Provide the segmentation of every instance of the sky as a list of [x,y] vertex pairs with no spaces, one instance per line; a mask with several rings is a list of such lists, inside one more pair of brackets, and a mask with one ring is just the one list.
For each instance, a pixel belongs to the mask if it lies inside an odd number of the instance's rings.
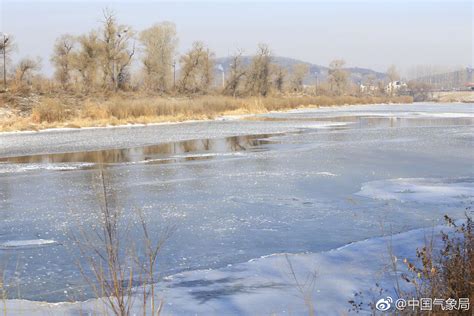
[[43,72],[50,75],[53,71],[49,61],[55,39],[60,35],[66,33],[78,35],[99,27],[103,8],[107,7],[114,10],[120,23],[129,25],[138,32],[158,22],[170,21],[176,24],[179,40],[179,53],[185,52],[196,39],[205,42],[218,57],[227,56],[240,49],[249,55],[254,53],[259,42],[269,44],[274,55],[290,57],[321,65],[328,65],[332,59],[344,59],[348,65],[384,71],[394,63],[402,72],[416,65],[469,66],[473,65],[473,0],[390,0],[386,1],[378,0],[248,1],[223,0],[219,1],[92,1],[0,0],[0,31],[13,35],[18,46],[13,59],[40,56],[43,60]]

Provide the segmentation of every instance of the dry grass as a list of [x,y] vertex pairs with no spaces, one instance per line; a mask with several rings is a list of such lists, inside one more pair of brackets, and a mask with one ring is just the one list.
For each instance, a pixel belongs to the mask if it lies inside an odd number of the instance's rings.
[[[474,299],[474,221],[466,212],[466,221],[462,224],[456,224],[454,220],[445,214],[445,221],[454,230],[448,233],[441,232],[441,245],[437,243],[434,235],[426,239],[424,247],[416,249],[416,260],[403,259],[403,264],[406,269],[402,269],[397,266],[397,259],[393,252],[391,241],[388,248],[391,266],[390,275],[395,276],[393,288],[396,297],[407,301],[411,300],[432,299],[453,300],[459,303],[461,298],[471,303],[470,309],[443,309],[438,305],[434,304],[431,309],[422,310],[419,306],[413,308],[409,306],[401,310],[392,309],[386,313],[395,315],[472,315],[472,303]],[[368,300],[362,291],[354,293],[354,299],[349,300],[350,307],[349,312],[358,313],[362,311],[368,311],[372,315],[381,315],[376,308],[376,302]],[[370,290],[378,299],[390,293],[390,289],[383,287],[376,282],[375,289]],[[401,282],[407,282],[409,286],[403,286]],[[469,211],[470,207],[465,210]]]
[[[432,241],[428,243],[420,249],[417,249],[417,256],[418,262],[410,262],[405,259],[404,261],[410,273],[402,274],[402,279],[414,286],[415,293],[403,293],[405,297],[454,299],[458,302],[460,298],[468,298],[471,303],[474,301],[474,224],[472,219],[466,212],[466,222],[458,226],[451,218],[446,215],[445,219],[448,225],[454,228],[454,233],[450,234],[442,233],[442,246],[440,250],[435,250]],[[443,311],[439,310],[434,311],[443,315],[472,315],[470,310]],[[421,311],[417,314],[423,315],[432,313]]]
[[[80,251],[82,257],[87,259],[85,265],[78,260],[79,268],[85,280],[92,288],[97,298],[104,302],[112,315],[123,316],[136,315],[132,310],[141,310],[141,314],[155,316],[160,314],[163,307],[163,300],[159,298],[160,293],[156,293],[155,286],[158,273],[158,255],[164,244],[174,231],[174,227],[168,227],[160,234],[150,231],[147,217],[140,210],[136,211],[139,217],[138,221],[124,219],[124,211],[116,204],[113,187],[106,176],[106,170],[100,168],[98,191],[101,206],[98,212],[99,226],[91,230],[87,228],[82,229],[79,237],[73,236],[75,244]],[[134,229],[143,232],[142,236],[131,234]],[[90,274],[85,272],[90,270]]]
[[7,293],[6,288],[4,283],[4,279],[5,279],[3,270],[4,269],[0,270],[0,299],[2,302],[3,308],[2,306],[3,315],[6,316],[7,314],[6,302],[7,298]]
[[279,111],[305,107],[333,106],[358,104],[393,103],[412,103],[411,97],[397,97],[393,98],[379,97],[363,97],[343,96],[339,97],[319,96],[290,96],[258,98],[236,98],[221,96],[204,96],[193,98],[170,98],[128,95],[118,95],[105,99],[88,99],[82,100],[77,97],[74,101],[58,98],[43,98],[31,108],[31,114],[0,119],[0,131],[13,131],[36,130],[59,127],[84,127],[135,124],[144,124],[164,122],[177,122],[189,120],[197,120],[212,119],[219,115],[262,113],[273,111]]
[[47,123],[64,122],[72,116],[72,110],[67,107],[61,100],[55,99],[44,99],[39,103],[32,108],[32,112],[30,118],[33,123],[38,123],[47,122]]
[[445,91],[443,92],[437,92],[433,93],[433,99],[439,102],[463,102],[470,103],[474,102],[474,91]]

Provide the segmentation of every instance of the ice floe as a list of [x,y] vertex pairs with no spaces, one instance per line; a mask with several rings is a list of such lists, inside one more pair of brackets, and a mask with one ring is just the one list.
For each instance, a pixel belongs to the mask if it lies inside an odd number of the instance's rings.
[[455,203],[465,201],[472,201],[474,196],[474,178],[464,178],[449,179],[443,178],[405,178],[382,180],[373,181],[363,184],[360,191],[356,193],[357,195],[380,200],[397,200],[403,202],[416,202],[434,204]]
[[0,174],[29,172],[41,170],[54,171],[67,171],[83,169],[92,167],[95,164],[91,163],[26,163],[22,164],[0,163]]
[[54,240],[44,239],[34,239],[30,240],[12,240],[1,242],[0,243],[0,250],[19,249],[31,248],[47,246],[54,245],[58,243]]

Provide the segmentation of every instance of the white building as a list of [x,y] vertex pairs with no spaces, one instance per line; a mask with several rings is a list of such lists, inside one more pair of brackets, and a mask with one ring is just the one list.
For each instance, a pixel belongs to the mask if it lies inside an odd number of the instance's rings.
[[387,94],[392,94],[400,90],[401,89],[405,89],[407,88],[407,84],[401,81],[392,81],[385,86],[385,90]]
[[362,93],[373,93],[377,91],[379,89],[378,86],[374,85],[368,85],[360,84],[359,87],[359,91]]

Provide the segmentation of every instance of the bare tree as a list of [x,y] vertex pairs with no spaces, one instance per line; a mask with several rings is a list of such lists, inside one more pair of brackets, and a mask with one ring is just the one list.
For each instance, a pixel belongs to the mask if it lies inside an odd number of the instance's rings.
[[243,51],[239,49],[236,54],[232,57],[232,61],[230,65],[230,74],[228,79],[222,92],[227,95],[231,95],[235,97],[240,86],[241,82],[247,71],[242,62],[242,57]]
[[369,74],[364,77],[364,81],[363,81],[365,85],[370,86],[375,86],[376,82],[377,82],[377,78],[375,74]]
[[[135,305],[135,299],[140,296],[134,294],[141,288],[143,292],[141,307],[144,316],[150,311],[150,315],[159,315],[162,309],[162,300],[157,301],[155,290],[157,267],[157,257],[164,244],[174,231],[174,227],[168,227],[159,235],[152,235],[145,215],[141,211],[137,212],[139,217],[136,228],[125,220],[123,211],[117,206],[113,196],[114,192],[104,169],[100,168],[99,185],[100,209],[98,213],[99,225],[91,231],[83,229],[79,237],[74,236],[75,243],[79,248],[82,257],[86,259],[86,265],[79,260],[79,267],[87,283],[91,286],[96,296],[104,301],[115,316],[128,316],[132,314],[132,309]],[[141,230],[144,235],[131,238],[130,233],[133,228]],[[142,254],[138,255],[136,249],[141,249]],[[92,272],[92,276],[85,271]]]
[[374,74],[369,74],[365,76],[364,77],[361,85],[359,88],[360,92],[369,95],[375,95],[379,89],[378,87],[377,78]]
[[425,101],[432,99],[432,91],[433,89],[431,85],[427,83],[421,82],[419,82],[415,80],[412,80],[408,82],[407,87],[409,94],[414,98],[412,99],[416,102]]
[[173,65],[173,59],[176,53],[176,49],[178,41],[176,31],[176,27],[173,23],[165,22],[164,23],[156,24],[140,33],[140,41],[144,48],[144,54],[142,61],[144,67],[146,84],[150,89],[165,92],[169,90],[172,77],[171,68]]
[[273,64],[273,68],[272,72],[274,76],[273,83],[275,87],[275,89],[281,94],[284,90],[285,84],[285,79],[287,75],[287,73],[286,69],[279,65],[275,64]]
[[397,69],[395,65],[391,65],[387,70],[386,73],[390,83],[391,82],[392,82],[400,80],[400,76]]
[[399,74],[395,65],[391,65],[387,70],[387,73],[386,71],[389,81],[389,83],[387,91],[388,92],[390,96],[392,96],[397,92],[395,88],[396,85],[394,84],[395,82],[400,80],[400,78]]
[[32,77],[35,73],[37,71],[41,69],[41,58],[38,57],[35,59],[27,57],[28,58],[21,59],[16,68],[16,77],[19,83],[24,83],[25,81],[30,82],[31,82]]
[[269,94],[271,86],[271,63],[272,59],[271,52],[267,44],[259,44],[257,55],[253,58],[252,63],[248,72],[246,87],[247,92],[252,95],[256,95],[265,96]]
[[118,24],[114,12],[110,10],[106,9],[103,12],[103,17],[101,35],[100,39],[101,45],[102,59],[103,81],[104,87],[115,91],[124,87],[127,76],[127,69],[130,64],[135,53],[134,32],[127,26]]
[[206,92],[211,84],[213,77],[214,61],[213,63],[214,54],[201,42],[194,42],[191,50],[181,57],[180,62],[181,66],[180,92],[189,92],[193,93],[200,92]]
[[90,34],[79,36],[78,41],[79,46],[78,50],[73,52],[72,57],[72,64],[74,69],[78,71],[81,77],[84,89],[87,91],[89,91],[95,87],[97,82],[98,76],[99,64],[99,60],[101,53],[101,46],[96,32],[93,31],[89,33]]
[[306,77],[309,72],[309,65],[300,63],[293,66],[290,83],[291,85],[291,89],[296,92],[299,92],[303,90],[303,82],[305,77]]
[[73,36],[66,34],[59,37],[56,41],[54,46],[53,55],[51,61],[56,68],[55,73],[55,77],[60,83],[63,89],[67,90],[69,86],[71,76],[72,64],[73,52],[72,52],[76,40]]
[[342,94],[346,91],[348,83],[348,74],[343,68],[345,64],[345,60],[334,60],[330,63],[328,72],[329,76],[329,80],[330,86],[332,91],[338,94]]

